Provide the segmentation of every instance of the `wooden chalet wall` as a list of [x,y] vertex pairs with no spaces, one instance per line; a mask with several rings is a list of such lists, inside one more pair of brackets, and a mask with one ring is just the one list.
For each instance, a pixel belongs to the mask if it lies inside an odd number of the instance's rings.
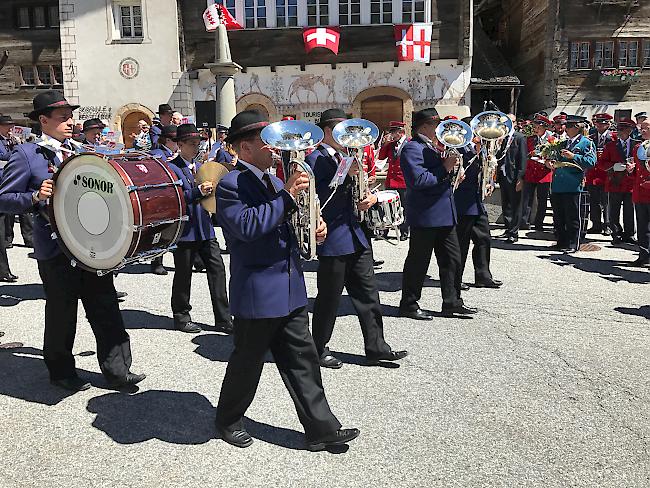
[[[342,26],[338,57],[322,48],[305,54],[301,27],[229,31],[230,46],[233,60],[244,67],[294,65],[396,61],[395,45],[392,25]],[[469,53],[469,30],[470,0],[432,0],[432,19],[434,23],[431,52],[432,59],[457,59],[462,62]],[[204,0],[179,0],[181,19],[183,29],[186,69],[198,69],[214,60],[214,34],[206,32],[201,16],[206,4]]]
[[9,53],[5,63],[0,62],[0,113],[12,115],[16,119],[21,119],[25,122],[25,114],[32,110],[32,98],[38,93],[38,89],[32,88],[21,88],[19,67],[37,65],[61,65],[60,40],[59,28],[35,29],[19,29],[15,27],[15,8],[36,5],[40,6],[49,3],[55,5],[59,2],[49,2],[42,0],[1,0],[0,5],[0,60],[4,59],[4,54]]

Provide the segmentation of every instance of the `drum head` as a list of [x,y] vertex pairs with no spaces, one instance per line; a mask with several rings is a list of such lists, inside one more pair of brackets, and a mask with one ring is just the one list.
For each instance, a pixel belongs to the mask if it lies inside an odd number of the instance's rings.
[[397,191],[393,190],[384,190],[377,192],[376,196],[378,197],[378,202],[388,202],[392,201],[396,199],[399,200],[399,194]]
[[68,159],[56,175],[56,189],[51,201],[52,209],[53,225],[58,236],[70,256],[79,262],[85,268],[92,270],[110,270],[119,266],[127,253],[131,244],[134,232],[134,224],[133,209],[128,191],[121,177],[109,162],[100,156],[92,154],[82,154]]

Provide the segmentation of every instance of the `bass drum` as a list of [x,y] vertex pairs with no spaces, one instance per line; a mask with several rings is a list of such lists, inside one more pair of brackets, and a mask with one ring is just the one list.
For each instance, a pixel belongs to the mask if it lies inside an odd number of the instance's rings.
[[173,171],[162,161],[143,154],[134,153],[104,156],[92,152],[69,157],[54,175],[56,189],[50,200],[49,209],[50,222],[60,246],[75,266],[102,275],[133,263],[145,261],[163,254],[176,243],[181,235],[186,215],[186,206],[180,185]]

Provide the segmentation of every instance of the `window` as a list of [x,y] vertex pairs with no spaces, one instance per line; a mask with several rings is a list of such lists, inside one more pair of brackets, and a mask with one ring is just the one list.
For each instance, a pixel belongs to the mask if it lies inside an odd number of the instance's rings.
[[406,23],[419,22],[425,22],[426,17],[425,2],[424,0],[402,0],[402,21]]
[[119,19],[120,33],[122,38],[143,38],[142,21],[142,17],[141,4],[136,5],[119,5]]
[[361,4],[360,0],[339,0],[339,25],[356,25],[361,24]]
[[39,6],[33,8],[33,27],[38,28],[44,28],[47,26],[46,21],[45,11],[45,7]]
[[650,40],[646,40],[644,41],[643,42],[643,62],[641,66],[646,67],[650,66]]
[[48,85],[52,85],[53,83],[50,66],[38,66],[37,68],[38,78],[40,83],[36,83],[39,84]]
[[392,1],[388,0],[371,0],[370,7],[371,10],[370,15],[370,20],[372,24],[387,24],[392,23]]
[[325,26],[329,24],[329,11],[328,0],[307,0],[307,24],[311,26]]
[[244,7],[245,28],[253,28],[257,27],[261,28],[266,27],[267,23],[266,18],[266,9],[265,0],[245,0]]
[[276,0],[276,9],[277,27],[298,26],[298,0]]
[[17,27],[23,29],[29,28],[31,27],[30,23],[29,8],[27,7],[19,7],[17,14]]
[[619,67],[637,67],[639,63],[638,62],[638,55],[639,41],[618,41],[618,49]]
[[36,85],[36,77],[34,71],[34,66],[20,66],[21,81],[21,85]]
[[44,3],[45,4],[25,7],[18,7],[15,11],[15,27],[19,29],[30,29],[59,28],[59,22],[58,4]]
[[53,70],[55,79],[54,78],[53,83],[56,85],[62,85],[63,83],[63,71],[61,66],[52,66]]
[[52,27],[58,27],[59,25],[59,10],[58,5],[53,5],[48,7],[48,16],[49,26]]
[[614,41],[606,41],[608,42],[597,41],[594,45],[594,68],[614,68]]
[[588,69],[590,66],[590,42],[571,42],[571,53],[570,66],[572,70],[579,69]]
[[228,11],[233,18],[236,18],[236,15],[235,0],[220,0],[219,4],[220,3],[225,6]]
[[61,86],[63,79],[63,71],[61,66],[43,65],[39,65],[37,66],[21,66],[20,68],[21,86],[34,87],[40,87]]

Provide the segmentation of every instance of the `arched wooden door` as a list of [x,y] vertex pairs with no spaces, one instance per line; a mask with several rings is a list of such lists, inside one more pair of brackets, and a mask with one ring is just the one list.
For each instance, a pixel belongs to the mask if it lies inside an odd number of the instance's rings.
[[249,105],[248,105],[245,110],[254,110],[259,112],[269,118],[269,112],[266,107],[260,104],[254,103]]
[[150,126],[152,121],[148,115],[140,111],[134,111],[125,116],[123,120],[121,129],[124,142],[126,148],[133,148],[133,138],[132,134],[137,134],[140,130],[138,124],[139,120],[145,120]]
[[403,121],[403,100],[397,97],[386,95],[370,97],[361,102],[361,117],[375,123],[381,131],[387,131],[390,121],[394,120]]

